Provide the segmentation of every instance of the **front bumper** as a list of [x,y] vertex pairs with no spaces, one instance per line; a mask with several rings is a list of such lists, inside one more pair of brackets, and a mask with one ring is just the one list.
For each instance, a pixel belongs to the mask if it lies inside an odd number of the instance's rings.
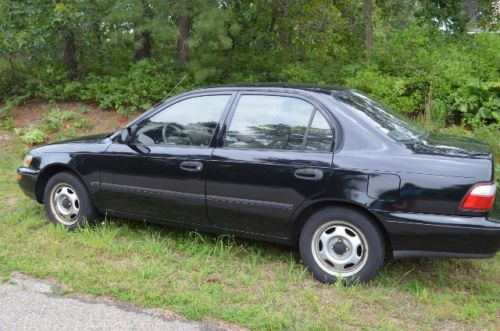
[[28,196],[33,199],[37,200],[36,189],[36,184],[39,174],[39,170],[35,170],[30,168],[22,167],[17,168],[18,179],[18,183],[23,192]]
[[494,256],[500,249],[500,221],[493,220],[483,217],[472,217],[406,213],[391,213],[378,214],[389,236],[395,258],[418,257],[449,257],[472,258],[486,258]]

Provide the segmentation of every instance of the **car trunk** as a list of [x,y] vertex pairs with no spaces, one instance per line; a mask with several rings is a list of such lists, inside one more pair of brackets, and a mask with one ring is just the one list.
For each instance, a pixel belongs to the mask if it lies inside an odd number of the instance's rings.
[[417,153],[438,155],[456,157],[492,159],[492,152],[490,146],[483,142],[467,137],[431,133],[418,141],[410,143],[413,147],[412,149]]
[[[434,173],[438,175],[449,175],[465,177],[472,177],[476,178],[478,182],[487,182],[494,181],[494,161],[492,152],[490,146],[485,143],[471,138],[431,133],[420,139],[405,143],[406,147],[414,153],[431,157],[436,161],[441,160],[453,160],[448,167],[442,168],[446,173]],[[432,162],[427,164],[427,167],[433,168]]]

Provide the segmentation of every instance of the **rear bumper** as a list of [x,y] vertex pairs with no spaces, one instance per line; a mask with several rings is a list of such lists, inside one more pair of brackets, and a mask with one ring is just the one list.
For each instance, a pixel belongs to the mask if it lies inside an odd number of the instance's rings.
[[18,183],[23,192],[28,196],[33,199],[37,200],[36,193],[36,184],[39,173],[39,171],[24,167],[17,168],[18,179]]
[[500,221],[493,220],[483,217],[471,217],[405,213],[383,213],[379,215],[389,236],[395,258],[420,257],[446,257],[469,258],[486,258],[494,256],[500,249]]

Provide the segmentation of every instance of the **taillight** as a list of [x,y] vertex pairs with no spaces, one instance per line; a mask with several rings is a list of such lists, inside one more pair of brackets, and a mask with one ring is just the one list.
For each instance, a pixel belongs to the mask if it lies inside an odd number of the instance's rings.
[[487,211],[491,209],[493,205],[495,199],[496,187],[496,183],[481,183],[473,186],[468,192],[462,201],[460,208],[464,210],[483,211]]

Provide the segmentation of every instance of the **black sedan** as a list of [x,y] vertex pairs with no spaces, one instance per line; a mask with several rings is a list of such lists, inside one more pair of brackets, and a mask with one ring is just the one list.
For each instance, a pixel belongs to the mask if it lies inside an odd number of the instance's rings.
[[299,246],[303,262],[318,280],[329,283],[341,278],[347,281],[368,281],[376,275],[386,257],[448,257],[485,258],[494,256],[500,247],[500,222],[489,218],[495,197],[494,162],[489,145],[467,138],[430,134],[357,91],[318,86],[295,86],[261,85],[257,86],[229,86],[194,90],[163,101],[114,134],[88,137],[39,147],[30,151],[18,171],[19,185],[27,194],[43,204],[50,220],[71,230],[93,222],[103,214]]

